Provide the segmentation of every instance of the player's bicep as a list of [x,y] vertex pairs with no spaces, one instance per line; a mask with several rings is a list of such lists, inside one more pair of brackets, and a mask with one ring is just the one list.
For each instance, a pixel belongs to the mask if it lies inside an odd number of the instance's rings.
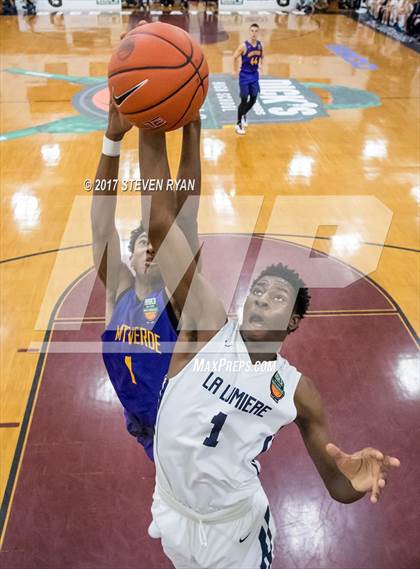
[[297,411],[297,416],[295,421],[298,426],[304,440],[305,444],[314,445],[321,444],[329,438],[329,429],[327,415],[319,393],[312,381],[307,376],[302,376],[296,390],[294,399]]
[[124,262],[121,261],[119,271],[118,284],[115,295],[115,299],[118,300],[119,296],[126,290],[134,286],[134,277],[132,273],[128,267]]
[[297,411],[297,416],[295,421],[300,431],[302,438],[309,453],[319,473],[326,484],[338,474],[334,460],[327,453],[325,448],[327,443],[331,442],[331,438],[327,414],[318,391],[313,383],[309,378],[302,376],[295,394],[295,403]]
[[244,46],[242,43],[235,51],[233,57],[235,59],[236,59],[241,55],[243,54],[244,50]]
[[317,424],[323,424],[325,419],[325,412],[319,392],[310,378],[302,375],[295,393],[294,400],[297,411],[297,415],[296,422],[304,428],[310,428]]

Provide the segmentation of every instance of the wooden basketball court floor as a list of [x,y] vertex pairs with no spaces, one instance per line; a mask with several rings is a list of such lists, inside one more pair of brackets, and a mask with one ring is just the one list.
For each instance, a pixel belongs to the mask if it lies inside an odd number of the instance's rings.
[[[340,14],[299,18],[273,14],[212,16],[203,13],[162,18],[189,30],[203,45],[214,81],[229,81],[232,54],[254,20],[260,24],[265,51],[264,75],[292,81],[295,89],[316,94],[319,115],[302,122],[279,115],[276,123],[252,116],[246,137],[237,137],[231,123],[202,129],[203,196],[199,228],[205,239],[204,268],[232,311],[239,308],[251,276],[269,262],[285,261],[301,270],[312,290],[313,302],[309,316],[284,347],[286,358],[316,381],[328,408],[336,441],[350,451],[371,444],[399,457],[402,463],[376,507],[363,500],[353,505],[336,504],[328,497],[293,426],[283,430],[263,460],[263,477],[278,528],[275,568],[414,568],[419,562],[417,502],[420,468],[417,456],[419,380],[417,336],[419,326],[418,273],[419,133],[419,89],[418,56],[414,51]],[[100,152],[102,132],[93,118],[81,120],[75,96],[85,88],[106,75],[107,60],[122,31],[135,24],[136,16],[92,14],[87,17],[61,14],[23,19],[2,16],[1,129],[2,226],[1,235],[1,476],[2,568],[169,568],[159,544],[146,535],[153,484],[153,467],[124,430],[121,411],[108,381],[96,346],[103,326],[103,290],[92,273],[89,220],[90,195],[84,189],[84,179],[93,179]],[[137,195],[123,195],[118,208],[118,227],[125,240],[137,221]],[[132,131],[124,143],[119,176],[128,179],[137,176],[136,137]],[[369,61],[369,68],[358,68],[331,48],[332,44],[346,47]],[[176,165],[181,134],[168,135],[171,164]]]

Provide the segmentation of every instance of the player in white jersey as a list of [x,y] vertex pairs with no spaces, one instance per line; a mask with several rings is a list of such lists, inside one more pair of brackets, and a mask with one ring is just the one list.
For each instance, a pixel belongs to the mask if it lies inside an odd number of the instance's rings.
[[[227,319],[224,307],[204,277],[196,271],[195,256],[176,221],[175,196],[170,192],[144,192],[142,196],[143,219],[147,221],[150,204],[146,198],[152,196],[149,234],[163,278],[182,314],[182,326],[161,397],[155,436],[156,485],[152,510],[154,521],[161,534],[163,549],[177,568],[226,568],[239,569],[270,568],[273,556],[274,527],[266,497],[258,479],[259,465],[255,457],[268,448],[280,427],[294,421],[298,426],[308,451],[332,498],[344,503],[351,503],[370,491],[372,503],[377,502],[390,468],[399,465],[398,459],[384,455],[378,450],[367,447],[349,456],[332,444],[326,417],[319,394],[311,380],[303,376],[277,353],[288,334],[296,330],[309,305],[308,291],[296,273],[280,264],[269,267],[256,279],[246,300],[241,325]],[[167,180],[170,176],[164,134],[141,132],[140,170],[144,178]]]

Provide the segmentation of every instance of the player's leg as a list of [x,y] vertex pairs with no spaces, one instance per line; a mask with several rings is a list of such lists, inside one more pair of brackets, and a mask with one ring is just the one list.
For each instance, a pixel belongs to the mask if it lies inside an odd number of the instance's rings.
[[274,543],[276,532],[275,525],[268,504],[265,513],[261,521],[257,539],[254,539],[243,561],[243,567],[251,567],[269,569],[271,568],[274,555]]
[[249,89],[249,84],[240,82],[240,103],[238,107],[237,119],[237,123],[235,128],[236,134],[245,134],[245,130],[243,129],[242,122],[243,117],[246,113],[247,103],[248,105]]
[[246,106],[244,115],[242,119],[242,126],[246,128],[248,126],[248,122],[247,115],[248,113],[252,108],[256,102],[257,98],[257,96],[253,96],[251,95],[248,100]]
[[245,120],[247,115],[247,114],[252,108],[255,104],[257,100],[258,94],[260,90],[259,83],[257,80],[249,85],[249,100],[248,100],[245,112]]
[[165,553],[177,569],[185,568],[216,569],[236,569],[240,568],[255,569],[263,568],[270,569],[273,557],[273,544],[275,536],[275,529],[264,490],[260,487],[254,494],[251,507],[247,514],[235,521],[213,524],[204,522],[201,524],[174,509],[163,500],[156,489],[153,497],[152,512],[154,522],[161,535],[163,549]]
[[235,130],[240,134],[244,134],[244,132],[239,132],[240,129],[242,129],[242,124],[243,118],[246,114],[246,110],[248,102],[248,97],[244,98],[245,97],[241,97],[241,101],[238,107],[237,120],[237,127],[240,127]]
[[160,498],[157,490],[155,490],[151,509],[153,518],[153,524],[158,530],[160,534],[162,547],[166,556],[170,559],[176,569],[199,569],[200,567],[195,561],[191,552],[190,545],[192,538],[192,533],[191,526],[193,522],[170,507]]
[[180,163],[177,175],[177,187],[180,189],[176,191],[177,217],[177,221],[187,238],[193,252],[198,252],[199,248],[197,216],[198,217],[199,198],[201,193],[201,157],[200,148],[201,122],[199,116],[196,120],[183,127],[183,137]]
[[270,569],[272,563],[275,532],[274,522],[271,516],[267,497],[261,487],[253,499],[253,508],[240,520],[226,524],[204,525],[207,545],[203,547],[196,543],[196,549],[193,553],[202,568],[223,569],[236,569],[240,568],[253,569]]
[[[254,518],[251,533],[243,533],[239,538],[232,549],[230,555],[230,559],[226,560],[225,567],[231,569],[238,567],[261,569],[270,569],[271,567],[274,555],[274,543],[276,531],[274,521],[271,514],[267,497],[262,487],[256,494],[254,500]],[[243,547],[244,545],[248,546],[244,551]]]

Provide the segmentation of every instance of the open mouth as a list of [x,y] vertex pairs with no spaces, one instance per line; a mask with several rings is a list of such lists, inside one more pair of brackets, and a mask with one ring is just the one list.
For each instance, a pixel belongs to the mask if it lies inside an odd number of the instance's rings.
[[256,314],[252,314],[249,318],[249,322],[252,326],[260,328],[264,327],[265,322],[263,318],[260,315]]
[[148,268],[156,266],[156,263],[153,258],[149,259],[146,259],[145,263],[145,267]]

